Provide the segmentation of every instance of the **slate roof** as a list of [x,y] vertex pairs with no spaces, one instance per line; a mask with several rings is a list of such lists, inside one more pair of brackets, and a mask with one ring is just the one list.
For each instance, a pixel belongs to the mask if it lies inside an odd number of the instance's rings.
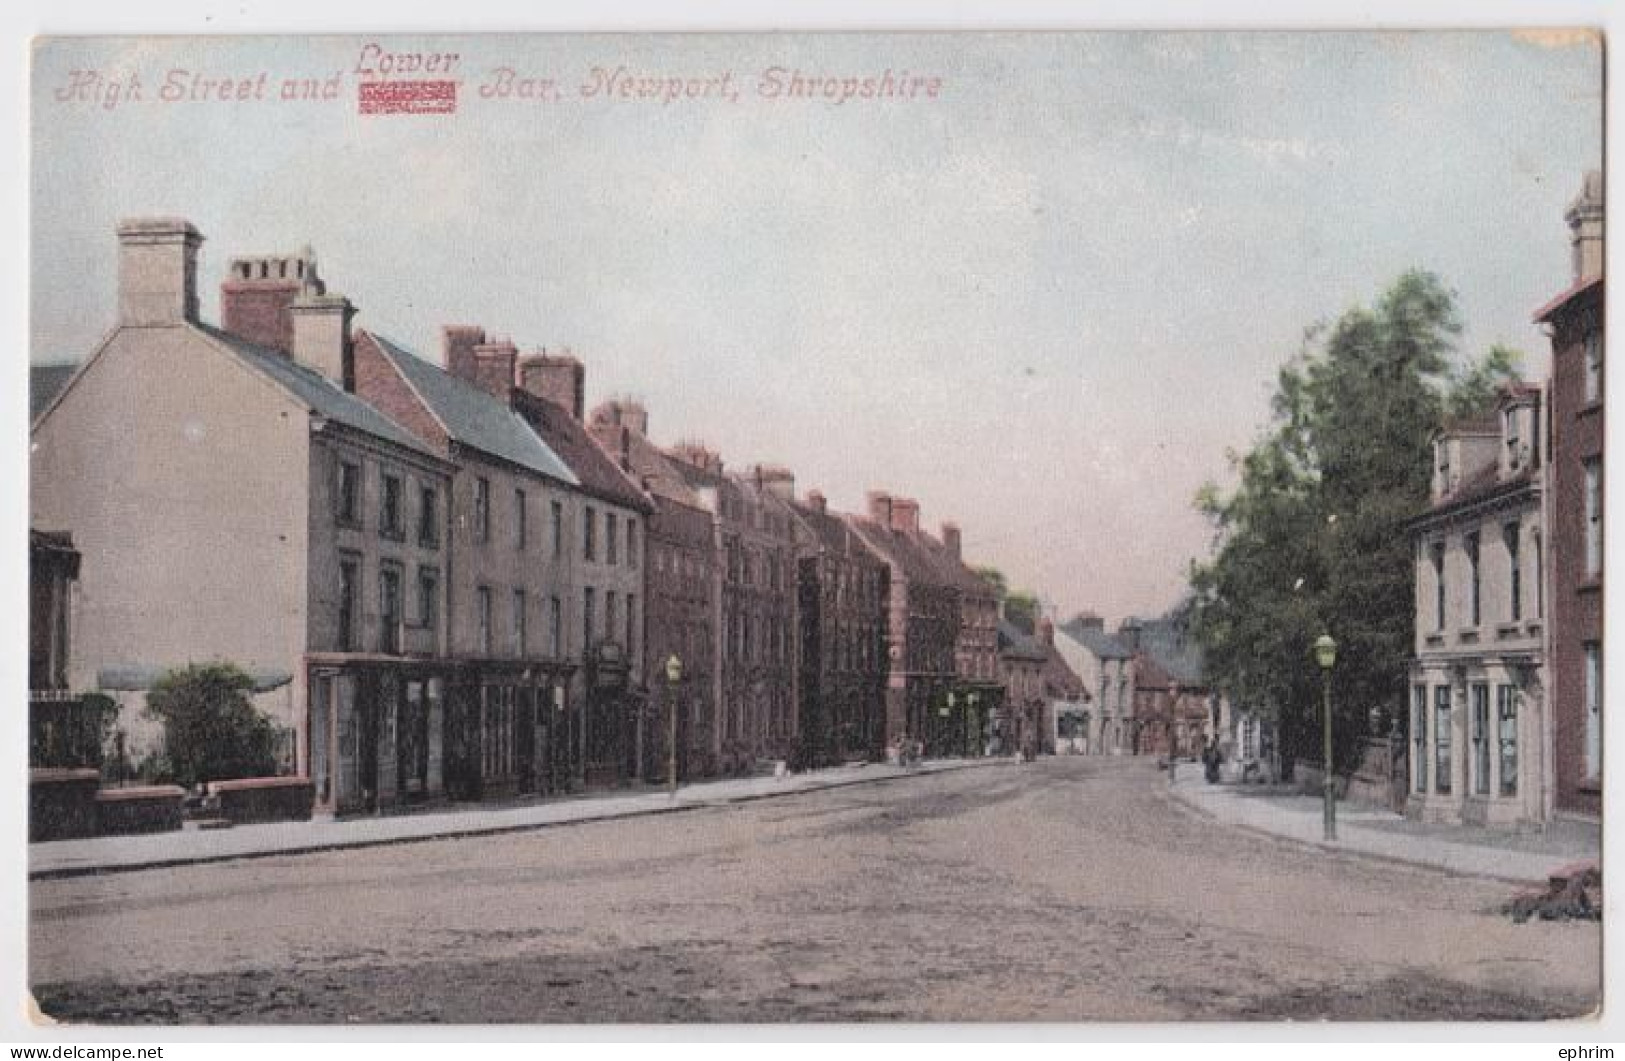
[[1060,629],[1068,636],[1086,648],[1099,659],[1130,659],[1134,656],[1132,651],[1101,628],[1091,626],[1073,620],[1061,625]]
[[1604,277],[1590,277],[1581,279],[1560,293],[1535,312],[1533,319],[1537,322],[1544,322],[1554,317],[1582,295],[1587,294],[1595,289],[1600,300]]
[[578,478],[565,463],[508,404],[475,385],[454,376],[381,335],[365,332],[384,356],[391,362],[447,431],[448,435],[459,443],[569,485],[578,485]]
[[1048,662],[1048,653],[1046,647],[1036,638],[1022,631],[1007,619],[1000,618],[998,626],[998,643],[1001,656],[1043,664]]
[[444,460],[409,431],[363,400],[349,393],[320,373],[275,350],[249,342],[209,324],[197,323],[196,328],[281,387],[313,411],[330,420],[389,441],[418,453]]
[[949,589],[958,588],[956,580],[919,536],[900,533],[865,516],[848,515],[843,518],[886,557],[894,562],[911,585]]
[[995,587],[960,561],[954,558],[943,543],[928,534],[921,533],[919,537],[922,545],[934,558],[943,573],[945,580],[963,592],[990,597],[997,596]]
[[832,554],[842,556],[858,554],[875,563],[883,562],[882,558],[854,530],[848,522],[837,514],[819,510],[803,501],[791,502],[794,512],[813,534],[821,547]]
[[1197,685],[1205,683],[1204,661],[1199,646],[1187,634],[1182,624],[1172,619],[1140,620],[1140,645],[1142,653],[1170,678],[1182,684]]
[[1506,495],[1516,495],[1538,481],[1538,470],[1527,465],[1509,478],[1501,479],[1497,466],[1489,465],[1460,483],[1456,489],[1409,522],[1410,528],[1418,530],[1435,525],[1466,507]]
[[1044,649],[1046,658],[1043,672],[1046,691],[1050,696],[1060,699],[1078,698],[1087,701],[1092,699],[1090,693],[1085,689],[1081,678],[1066,661],[1057,647],[1039,642]]
[[676,462],[646,437],[635,431],[627,430],[627,459],[632,471],[649,493],[693,508],[704,508],[700,496],[684,475]]
[[559,405],[521,389],[512,391],[513,406],[551,451],[557,454],[574,474],[578,487],[584,492],[601,499],[646,513],[654,511],[650,499],[589,434],[585,426]]
[[29,382],[30,416],[31,421],[36,418],[64,387],[78,367],[75,363],[31,365]]

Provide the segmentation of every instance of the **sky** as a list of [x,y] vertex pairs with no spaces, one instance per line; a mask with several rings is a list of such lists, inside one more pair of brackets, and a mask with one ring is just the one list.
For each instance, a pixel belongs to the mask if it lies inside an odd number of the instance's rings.
[[[656,441],[705,440],[733,467],[783,462],[836,508],[857,511],[871,488],[919,499],[925,524],[960,523],[969,561],[995,565],[1062,617],[1087,608],[1111,619],[1159,613],[1180,599],[1191,560],[1207,556],[1212,533],[1191,503],[1204,481],[1230,482],[1227,452],[1247,447],[1265,425],[1275,377],[1308,326],[1370,300],[1407,268],[1434,270],[1459,294],[1464,357],[1501,341],[1525,351],[1528,376],[1544,373],[1546,342],[1529,316],[1570,281],[1564,208],[1602,157],[1601,50],[1595,38],[1570,33],[1202,33],[57,39],[36,44],[32,77],[30,358],[37,363],[81,359],[116,322],[116,221],[138,215],[183,215],[203,231],[203,316],[218,320],[218,288],[230,257],[315,248],[324,280],[359,306],[358,322],[436,360],[441,325],[474,322],[529,349],[568,347],[587,364],[588,405],[623,394],[645,401]],[[448,75],[460,82],[454,115],[359,115],[358,84],[382,73],[382,53],[456,55]],[[603,76],[674,78],[698,99],[606,99]],[[163,99],[166,83],[190,93],[197,79],[247,81],[244,100]],[[840,98],[887,71],[919,89],[912,98]],[[279,99],[284,81],[334,89],[330,99]],[[837,95],[786,98],[796,72]],[[500,92],[552,80],[543,100]]]

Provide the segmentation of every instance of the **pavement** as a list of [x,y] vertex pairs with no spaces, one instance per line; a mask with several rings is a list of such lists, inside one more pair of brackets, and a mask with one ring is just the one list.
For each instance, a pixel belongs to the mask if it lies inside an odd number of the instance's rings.
[[1207,784],[1200,763],[1179,764],[1170,791],[1176,799],[1224,824],[1320,847],[1460,874],[1519,883],[1546,882],[1554,869],[1585,859],[1600,860],[1601,826],[1594,823],[1561,818],[1542,828],[1515,829],[1428,824],[1412,821],[1394,812],[1345,803],[1336,806],[1336,841],[1325,840],[1322,798],[1282,788],[1257,785]]
[[[406,815],[238,826],[230,828],[58,841],[30,844],[29,879],[49,879],[522,831],[589,822],[670,813],[960,770],[1014,764],[1012,759],[930,760],[909,769],[875,763],[785,775],[719,780],[683,786],[673,798],[662,790],[622,791],[502,806],[476,806]],[[1431,825],[1411,821],[1399,814],[1343,803],[1337,805],[1337,841],[1324,841],[1321,798],[1263,785],[1207,785],[1199,763],[1180,763],[1169,790],[1175,798],[1221,823],[1311,845],[1460,874],[1521,883],[1546,881],[1554,869],[1579,860],[1600,858],[1601,828],[1593,823],[1562,820],[1536,831]]]
[[673,797],[664,790],[622,791],[496,807],[482,806],[405,815],[244,825],[227,828],[43,842],[29,844],[29,878],[36,880],[153,869],[239,859],[285,856],[324,851],[506,833],[597,821],[672,813],[861,784],[871,784],[946,772],[1014,764],[1013,758],[930,760],[906,768],[884,764],[860,764],[779,776],[756,776],[684,785]]

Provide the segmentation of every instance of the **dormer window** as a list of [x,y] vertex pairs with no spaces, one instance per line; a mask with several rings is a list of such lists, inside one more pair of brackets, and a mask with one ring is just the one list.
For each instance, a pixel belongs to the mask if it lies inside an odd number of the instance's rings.
[[1520,410],[1516,407],[1503,410],[1503,436],[1505,440],[1508,467],[1513,470],[1518,469],[1523,462],[1521,450],[1522,442],[1520,435]]
[[1436,444],[1436,461],[1439,487],[1440,493],[1447,493],[1451,487],[1451,479],[1450,444],[1448,440],[1439,440]]

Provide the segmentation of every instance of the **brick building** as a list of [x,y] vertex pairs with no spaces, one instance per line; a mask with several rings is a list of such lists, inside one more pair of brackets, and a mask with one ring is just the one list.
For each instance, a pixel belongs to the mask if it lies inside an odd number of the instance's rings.
[[1528,384],[1506,387],[1493,413],[1447,425],[1435,441],[1429,509],[1411,524],[1415,542],[1416,588],[1415,656],[1410,669],[1411,701],[1407,815],[1434,822],[1485,824],[1540,822],[1546,817],[1547,772],[1544,740],[1547,698],[1542,646],[1544,605],[1541,592],[1543,447],[1540,442],[1540,390]]
[[1003,724],[996,743],[1005,750],[1017,750],[1029,757],[1043,750],[1047,700],[1044,675],[1048,654],[1038,639],[1007,619],[1000,619],[998,629],[1001,674],[1005,685]]
[[733,773],[752,770],[760,760],[790,758],[798,738],[797,590],[798,522],[789,506],[794,480],[782,469],[758,469],[745,476],[726,472],[721,456],[698,444],[688,443],[668,449],[674,466],[712,515],[718,552],[713,588],[718,601],[715,642],[713,703],[716,707],[710,754],[719,771]]
[[1135,652],[1132,666],[1134,685],[1132,753],[1191,758],[1201,753],[1205,739],[1224,732],[1229,726],[1224,698],[1213,694],[1205,678],[1201,653],[1181,621],[1175,618],[1144,620],[1129,618],[1121,623],[1115,639]]
[[929,754],[958,754],[967,741],[963,717],[956,715],[959,676],[957,654],[960,648],[961,601],[956,576],[943,566],[936,545],[920,530],[918,502],[880,492],[869,493],[867,515],[847,515],[845,520],[867,545],[885,561],[888,569],[888,613],[887,628],[889,667],[886,704],[885,738],[888,746],[906,738],[925,741]]
[[356,392],[403,424],[453,464],[449,512],[451,531],[445,563],[406,573],[412,591],[408,621],[418,625],[437,624],[441,585],[446,587],[445,604],[449,656],[459,664],[449,672],[445,757],[448,794],[466,799],[568,790],[575,775],[578,717],[567,696],[579,660],[566,637],[565,602],[572,598],[572,550],[563,513],[574,510],[575,475],[509,406],[503,386],[511,386],[516,353],[511,343],[490,342],[478,328],[450,327],[443,330],[443,361],[448,364],[471,358],[487,368],[481,384],[462,379],[381,336],[361,330],[355,340]]
[[798,561],[801,680],[800,703],[803,762],[813,766],[852,760],[882,761],[885,754],[886,684],[890,668],[887,647],[890,566],[840,516],[829,513],[825,497],[816,490],[792,505],[811,542]]
[[[110,691],[121,701],[120,726],[136,762],[158,739],[140,710],[149,684],[166,670],[209,658],[236,663],[255,679],[255,703],[287,737],[290,769],[312,777],[318,806],[332,812],[380,807],[441,793],[446,636],[442,588],[438,623],[412,624],[405,607],[408,573],[445,565],[450,464],[409,430],[353,394],[352,306],[315,276],[313,256],[235,260],[231,271],[241,283],[275,283],[276,292],[252,300],[286,307],[274,330],[267,310],[239,311],[229,289],[224,313],[247,337],[205,324],[199,314],[197,271],[201,234],[181,219],[149,218],[119,224],[119,319],[115,328],[37,418],[31,431],[31,524],[70,532],[84,557],[68,681],[75,689]],[[399,739],[403,725],[426,738],[420,743]]]
[[1549,405],[1550,462],[1547,473],[1548,591],[1550,621],[1547,639],[1556,811],[1589,816],[1601,815],[1604,711],[1603,631],[1605,374],[1604,311],[1604,188],[1601,173],[1587,173],[1582,190],[1567,212],[1573,251],[1573,283],[1536,314],[1550,328],[1552,347]]
[[[679,778],[710,776],[717,771],[716,733],[713,727],[718,604],[718,534],[711,513],[672,459],[648,438],[649,416],[643,404],[617,399],[594,408],[588,427],[605,452],[642,485],[654,507],[647,524],[644,659],[659,738],[645,743],[644,778],[666,777],[669,766],[671,712],[676,711]],[[674,689],[665,674],[668,661],[675,656],[680,666],[680,680]]]
[[[1000,603],[997,587],[964,564],[961,528],[953,522],[942,523],[940,542],[924,535],[923,542],[933,552],[959,596],[960,616],[955,648],[956,683],[950,697],[946,728],[950,734],[963,735],[962,748],[955,750],[951,740],[942,742],[944,751],[970,756],[984,754],[996,719],[1002,711],[1006,686],[1000,671],[998,629]],[[938,718],[944,719],[939,707]]]

